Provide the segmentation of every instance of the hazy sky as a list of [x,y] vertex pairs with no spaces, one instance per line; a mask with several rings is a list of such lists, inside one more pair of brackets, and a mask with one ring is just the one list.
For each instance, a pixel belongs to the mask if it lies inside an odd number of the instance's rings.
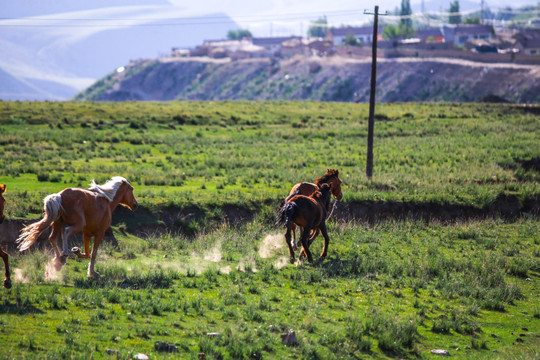
[[[225,13],[232,17],[241,27],[249,29],[256,36],[285,35],[293,33],[298,35],[306,33],[309,23],[325,14],[331,26],[339,26],[344,24],[357,25],[367,22],[372,17],[363,14],[365,9],[373,11],[375,5],[379,5],[380,11],[392,11],[401,5],[401,0],[366,0],[362,1],[354,0],[272,0],[259,1],[245,0],[223,1],[217,0],[168,0],[171,4],[192,14],[204,14],[212,10]],[[485,0],[485,4],[493,10],[508,6],[516,7],[527,4],[531,5],[537,3],[537,0],[514,0],[510,3],[506,0]],[[449,8],[450,0],[424,0],[426,7],[431,3],[431,8],[444,11]],[[480,0],[459,0],[462,9],[474,7],[480,10]],[[419,8],[422,0],[411,0],[411,5]]]
[[[142,29],[150,29],[158,18],[166,24],[159,25],[180,35],[165,50],[173,46],[194,46],[187,43],[189,36],[182,36],[183,23],[193,22],[212,28],[219,24],[228,23],[227,15],[241,28],[250,30],[256,37],[299,35],[305,36],[311,22],[325,15],[330,26],[352,25],[357,26],[368,22],[374,17],[364,14],[365,9],[373,11],[375,4],[379,5],[380,11],[393,11],[400,6],[402,0],[279,0],[235,0],[231,1],[217,0],[0,0],[0,68],[15,76],[54,81],[61,76],[61,83],[81,89],[88,85],[94,79],[71,75],[55,66],[55,57],[72,55],[69,49],[86,39],[105,33],[109,29],[138,26]],[[423,0],[430,11],[446,11],[451,0]],[[509,5],[508,0],[484,0],[492,12]],[[459,0],[462,10],[480,9],[480,1]],[[520,6],[537,4],[539,0],[512,0],[511,5],[514,9]],[[422,0],[411,0],[412,9],[419,9]],[[384,19],[391,20],[391,16]]]

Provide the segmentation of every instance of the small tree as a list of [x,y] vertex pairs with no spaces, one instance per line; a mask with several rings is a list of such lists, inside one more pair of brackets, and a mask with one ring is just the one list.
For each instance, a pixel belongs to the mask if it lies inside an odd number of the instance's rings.
[[400,14],[402,17],[400,20],[400,28],[403,27],[407,29],[407,31],[409,31],[408,29],[412,29],[413,27],[412,20],[410,16],[412,15],[412,12],[410,4],[410,0],[402,0],[401,5],[401,9]]
[[308,36],[311,37],[319,37],[323,38],[325,37],[327,32],[328,24],[326,16],[322,16],[324,17],[321,17],[317,20],[312,22],[312,23],[308,29]]
[[344,45],[355,46],[359,46],[361,45],[357,38],[352,34],[348,34],[346,38],[343,43]]
[[251,38],[252,36],[251,32],[248,30],[229,30],[227,34],[227,39],[232,40],[240,40],[244,38]]
[[464,23],[467,24],[480,24],[480,18],[476,17],[466,17]]
[[390,40],[400,39],[400,31],[399,27],[391,25],[387,26],[383,29],[382,37],[385,39]]
[[449,23],[452,24],[459,24],[462,22],[461,17],[459,6],[459,2],[460,1],[456,0],[450,3],[450,5],[449,14],[450,12],[449,19]]
[[406,25],[401,24],[398,26],[393,26],[391,25],[384,28],[382,36],[384,39],[391,40],[403,39],[408,38],[414,35],[415,33],[414,29],[412,28],[407,27]]

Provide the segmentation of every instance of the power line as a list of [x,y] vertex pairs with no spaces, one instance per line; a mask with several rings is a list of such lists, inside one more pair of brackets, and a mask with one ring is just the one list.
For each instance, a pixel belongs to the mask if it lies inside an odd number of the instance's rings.
[[[114,18],[74,18],[24,17],[0,17],[0,27],[22,27],[35,28],[39,27],[84,28],[117,27],[165,27],[203,25],[229,24],[236,21],[253,22],[271,21],[275,22],[284,21],[299,21],[321,16],[321,12],[305,12],[301,13],[257,15],[240,15],[236,16],[218,15],[173,18],[171,17],[164,17],[124,18],[120,17]],[[479,12],[482,13],[482,9],[463,11],[454,13],[448,12],[429,12],[429,11],[407,15],[389,15],[388,18],[394,20],[400,19],[432,18],[430,19],[445,18],[451,15],[455,15],[468,16]],[[350,17],[363,12],[359,10],[342,10],[338,11],[324,12],[325,16],[336,17]],[[530,10],[526,11],[507,9],[501,9],[497,13],[509,15],[520,15],[524,14],[535,15],[540,15],[540,9]],[[318,24],[311,20],[310,26],[332,27],[326,24]],[[31,23],[34,22],[50,22],[52,21],[63,22],[54,24],[46,23]],[[159,23],[158,21],[175,21],[173,22]]]

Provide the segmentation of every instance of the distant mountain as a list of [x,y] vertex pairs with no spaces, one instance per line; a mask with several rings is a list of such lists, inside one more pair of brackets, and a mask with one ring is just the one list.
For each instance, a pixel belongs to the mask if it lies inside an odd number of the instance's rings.
[[57,82],[37,79],[19,79],[12,76],[0,68],[0,100],[24,100],[28,99],[35,100],[61,100],[72,97],[73,93],[77,91],[77,89]]
[[26,0],[21,2],[0,0],[1,17],[0,24],[0,80],[9,79],[0,83],[0,99],[39,100],[64,100],[69,99],[101,77],[134,59],[153,58],[170,53],[172,47],[193,47],[208,39],[224,38],[229,30],[240,29],[238,25],[225,14],[210,14],[195,18],[187,16],[164,0],[94,0],[86,2],[67,0]]

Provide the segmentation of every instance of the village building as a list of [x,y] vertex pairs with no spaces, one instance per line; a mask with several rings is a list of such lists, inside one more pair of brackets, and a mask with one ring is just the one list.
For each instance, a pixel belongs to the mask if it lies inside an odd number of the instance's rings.
[[491,41],[494,37],[494,28],[490,25],[474,24],[472,25],[460,25],[450,26],[448,25],[443,28],[443,32],[445,41],[449,42],[453,42],[457,46],[465,46],[469,42],[473,42],[477,40]]
[[310,38],[306,39],[298,38],[297,38],[283,42],[280,52],[282,56],[287,57],[301,54],[307,56],[326,56],[330,55],[334,53],[334,47],[331,41],[320,38]]
[[445,38],[443,33],[441,29],[440,28],[428,27],[430,28],[417,29],[415,37],[419,39],[421,43],[441,43],[445,42]]
[[297,39],[301,40],[303,38],[299,36],[290,36],[286,37],[270,37],[252,38],[252,44],[263,48],[267,50],[271,55],[275,55],[279,54],[282,48],[283,43],[292,40]]
[[[332,42],[334,46],[339,46],[343,45],[348,36],[353,36],[356,40],[362,44],[371,44],[373,39],[373,26],[365,26],[363,27],[350,27],[334,28],[330,28],[327,33],[326,39]],[[378,27],[378,36],[377,40],[381,40],[382,27]]]
[[512,37],[515,39],[514,49],[515,48],[521,53],[527,55],[535,55],[540,56],[540,29],[526,29],[519,32]]

